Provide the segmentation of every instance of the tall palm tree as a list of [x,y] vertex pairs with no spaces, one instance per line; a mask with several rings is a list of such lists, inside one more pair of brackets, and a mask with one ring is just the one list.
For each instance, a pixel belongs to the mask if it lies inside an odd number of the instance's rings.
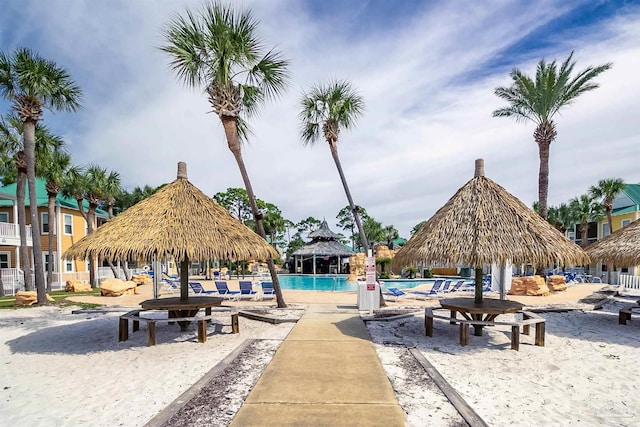
[[393,249],[393,240],[398,238],[399,237],[399,233],[397,229],[392,225],[388,225],[390,226],[385,226],[383,230],[384,231],[384,235],[387,245],[388,249]]
[[37,166],[38,175],[44,177],[46,181],[45,187],[47,192],[48,200],[48,247],[49,261],[47,267],[47,292],[51,292],[54,264],[54,259],[52,255],[54,251],[54,236],[58,236],[58,219],[55,214],[55,204],[67,171],[71,165],[71,158],[68,153],[59,148],[37,158]]
[[46,304],[45,285],[41,241],[38,231],[39,224],[35,183],[36,174],[35,169],[35,134],[36,124],[42,119],[43,108],[47,108],[62,111],[74,111],[80,107],[81,90],[72,80],[67,71],[51,61],[45,59],[28,49],[22,48],[15,50],[11,55],[0,52],[0,94],[13,102],[13,108],[23,125],[23,132],[24,148],[27,170],[27,179],[29,186],[30,214],[33,231],[33,249],[35,281],[38,297],[38,304]]
[[299,116],[302,122],[301,131],[302,140],[305,145],[312,144],[318,141],[321,133],[328,144],[342,182],[349,204],[352,213],[360,235],[360,238],[365,254],[369,248],[366,234],[359,215],[359,207],[354,204],[342,167],[338,154],[337,146],[340,130],[349,129],[354,126],[356,119],[361,115],[364,108],[364,103],[362,98],[351,86],[349,82],[341,80],[336,80],[324,85],[319,84],[311,88],[308,93],[304,93],[301,99],[301,110]]
[[[601,199],[605,210],[609,226],[609,232],[613,233],[612,215],[613,207],[613,203],[615,199],[624,189],[625,185],[623,180],[619,178],[610,178],[608,179],[603,179],[599,181],[597,186],[591,186],[589,189],[589,194],[596,199]],[[611,271],[613,267],[612,263],[608,263],[607,266],[608,283],[610,283],[611,276]]]
[[[16,199],[20,237],[20,255],[26,290],[33,290],[30,256],[27,245],[25,197],[27,178],[26,156],[23,147],[23,124],[16,115],[12,114],[0,121],[0,147],[4,154],[12,158],[8,173],[15,176],[16,188]],[[63,146],[63,140],[58,136],[54,135],[43,125],[37,124],[35,130],[35,158],[39,163],[44,165],[50,152],[59,149]],[[32,234],[39,234],[38,230],[32,227]]]
[[538,185],[539,213],[543,218],[547,219],[547,206],[550,144],[554,141],[557,135],[556,126],[553,118],[561,108],[570,104],[583,93],[596,89],[599,85],[593,82],[594,77],[611,68],[612,64],[608,63],[595,67],[590,66],[573,76],[571,76],[575,63],[572,52],[566,60],[558,68],[555,60],[547,64],[543,58],[537,65],[535,80],[516,68],[511,71],[510,76],[513,81],[511,87],[499,87],[495,89],[495,94],[510,104],[493,112],[493,117],[513,117],[518,121],[532,121],[537,125],[534,134],[534,139],[539,148],[539,181]]
[[[241,152],[241,141],[246,139],[248,131],[247,123],[244,118],[253,116],[265,101],[279,96],[287,86],[289,64],[277,50],[265,51],[256,31],[258,23],[248,9],[240,11],[217,2],[208,2],[198,15],[187,9],[186,16],[178,16],[171,21],[164,33],[168,44],[161,48],[172,57],[171,66],[181,80],[189,86],[205,89],[211,106],[223,125],[228,146],[238,165],[248,195],[258,234],[266,240],[266,236],[252,187]],[[281,291],[273,260],[267,260],[275,290],[278,307],[286,307]]]
[[580,224],[581,240],[581,246],[585,248],[588,244],[588,224],[591,220],[597,222],[601,220],[604,215],[604,210],[601,204],[588,194],[584,194],[571,200],[569,206],[571,216],[576,223]]

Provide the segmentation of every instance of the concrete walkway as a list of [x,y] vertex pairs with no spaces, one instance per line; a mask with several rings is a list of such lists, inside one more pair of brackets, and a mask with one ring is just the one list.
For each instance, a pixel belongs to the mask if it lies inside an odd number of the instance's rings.
[[405,426],[405,417],[372,345],[367,331],[355,308],[326,304],[310,306],[278,350],[232,422],[232,426]]

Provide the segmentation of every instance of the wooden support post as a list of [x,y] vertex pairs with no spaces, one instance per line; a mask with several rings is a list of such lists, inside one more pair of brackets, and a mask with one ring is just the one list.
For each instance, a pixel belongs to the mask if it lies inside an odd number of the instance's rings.
[[239,318],[238,313],[235,313],[231,315],[231,319],[232,333],[237,334],[235,333],[239,333]]
[[128,319],[120,317],[119,322],[119,341],[126,341],[128,338]]
[[545,322],[541,322],[536,324],[535,331],[535,345],[540,346],[544,346],[545,344]]
[[[530,333],[530,325],[528,324],[524,325],[523,326],[522,334],[529,335]],[[523,320],[527,320],[531,318],[530,317],[527,313],[522,313],[523,316]]]
[[[210,316],[212,312],[212,311],[211,307],[206,307],[205,310],[205,314],[206,316]],[[207,323],[211,323],[211,319],[207,319]]]
[[464,322],[460,322],[460,346],[464,346],[468,345],[469,337],[469,325]]
[[618,323],[622,325],[626,325],[628,320],[631,320],[631,310],[623,309],[622,308],[619,312],[619,316]]
[[518,351],[519,351],[520,335],[520,330],[518,325],[512,325],[511,330],[512,328],[511,337],[511,349]]
[[154,346],[156,343],[156,329],[155,331],[156,322],[154,321],[147,321],[147,346]]
[[433,337],[433,317],[431,317],[425,316],[425,334],[426,336]]
[[133,332],[137,332],[139,330],[139,326],[140,322],[138,320],[134,320],[132,321],[133,325],[132,330]]
[[206,342],[207,338],[207,320],[200,320],[196,323],[198,323],[198,342],[202,343]]
[[[457,312],[455,310],[451,310],[450,313],[450,317],[451,319],[455,319],[457,318]],[[451,320],[450,323],[451,324],[455,324],[458,323],[453,320]]]

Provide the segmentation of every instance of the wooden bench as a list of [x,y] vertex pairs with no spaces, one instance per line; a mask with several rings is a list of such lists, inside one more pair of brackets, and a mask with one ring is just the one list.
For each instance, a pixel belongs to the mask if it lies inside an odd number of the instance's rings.
[[631,320],[631,317],[635,309],[636,313],[636,314],[640,314],[640,305],[633,305],[622,308],[619,312],[619,318],[618,320],[620,325],[624,325],[628,324],[626,322]]
[[[147,326],[147,346],[154,346],[156,343],[156,336],[155,327],[157,322],[164,322],[171,324],[178,322],[197,322],[197,332],[198,342],[202,343],[206,342],[207,330],[207,324],[211,322],[216,316],[211,314],[211,310],[207,310],[204,316],[188,317],[152,318],[141,317],[139,313],[149,311],[153,312],[155,310],[147,310],[141,309],[132,311],[120,316],[119,321],[119,341],[124,341],[128,340],[129,329],[128,324],[130,319],[132,322],[132,332],[138,331],[140,322],[145,322]],[[239,333],[239,320],[238,313],[231,313],[231,321],[232,333]]]
[[452,324],[460,324],[460,343],[462,347],[468,345],[469,339],[469,326],[491,326],[502,325],[511,326],[511,349],[519,350],[520,338],[520,327],[522,327],[522,333],[526,335],[530,335],[530,326],[535,323],[535,345],[540,346],[545,346],[545,319],[532,312],[524,311],[517,312],[523,315],[523,320],[518,320],[511,322],[486,321],[466,319],[458,319],[454,317],[434,314],[433,310],[443,309],[441,307],[425,308],[425,332],[426,336],[433,337],[433,319],[436,318],[447,320]]

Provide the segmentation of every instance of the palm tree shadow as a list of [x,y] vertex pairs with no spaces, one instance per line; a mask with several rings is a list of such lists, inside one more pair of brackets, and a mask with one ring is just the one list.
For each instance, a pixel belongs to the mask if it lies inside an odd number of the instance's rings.
[[[114,352],[147,346],[147,336],[145,327],[141,325],[139,332],[131,333],[131,325],[128,341],[118,342],[118,318],[117,316],[90,319],[74,323],[52,326],[39,329],[6,342],[12,353],[61,354],[79,355],[102,352]],[[176,325],[161,324],[156,328],[157,345],[188,341],[197,342],[195,323],[189,326],[187,332],[181,332]],[[213,324],[209,327],[208,335],[222,332],[222,324]]]

